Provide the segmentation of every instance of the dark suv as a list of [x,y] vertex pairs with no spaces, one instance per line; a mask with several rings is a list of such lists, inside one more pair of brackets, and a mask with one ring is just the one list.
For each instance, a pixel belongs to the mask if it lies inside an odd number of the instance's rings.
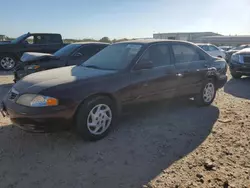
[[69,125],[74,122],[76,131],[85,139],[90,140],[96,140],[105,136],[115,122],[116,117],[120,114],[123,106],[128,104],[161,99],[168,99],[181,96],[188,97],[194,97],[197,104],[205,106],[211,104],[215,98],[217,89],[223,87],[227,80],[226,72],[227,68],[225,60],[212,57],[195,45],[191,43],[179,41],[165,41],[149,40],[137,41],[133,41],[113,44],[107,47],[89,59],[80,66],[72,66],[44,71],[26,76],[23,79],[16,83],[4,99],[1,110],[4,115],[8,115],[15,124],[26,130],[39,132],[53,130],[57,128]]

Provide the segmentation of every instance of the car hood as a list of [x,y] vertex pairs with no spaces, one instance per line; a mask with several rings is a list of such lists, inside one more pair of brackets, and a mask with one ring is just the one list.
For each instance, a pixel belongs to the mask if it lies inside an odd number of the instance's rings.
[[21,94],[24,93],[38,93],[43,90],[46,89],[63,84],[69,84],[78,81],[84,81],[88,79],[93,78],[99,77],[115,73],[117,71],[109,70],[102,70],[98,69],[88,68],[81,66],[68,66],[70,67],[66,67],[48,70],[47,71],[43,71],[28,75],[21,80],[16,83],[13,87]]
[[23,62],[27,62],[40,60],[44,59],[48,60],[46,59],[58,59],[57,57],[51,54],[45,53],[28,52],[27,52],[23,54],[20,60]]
[[243,49],[237,52],[237,54],[250,54],[250,48],[247,48]]
[[239,51],[240,50],[231,50],[227,51],[228,54],[232,54]]

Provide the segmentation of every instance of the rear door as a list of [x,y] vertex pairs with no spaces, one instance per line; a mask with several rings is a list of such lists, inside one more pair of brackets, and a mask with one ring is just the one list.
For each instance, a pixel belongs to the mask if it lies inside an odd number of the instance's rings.
[[145,62],[152,62],[154,66],[150,69],[138,70],[133,70],[131,74],[131,97],[134,102],[156,100],[164,98],[172,98],[175,94],[178,83],[178,81],[176,78],[176,72],[175,67],[171,60],[172,60],[171,55],[168,44],[153,44],[145,51],[140,59],[137,63],[138,64]]
[[78,65],[85,62],[87,60],[94,55],[106,47],[108,45],[100,44],[86,44],[88,45],[84,45],[77,50],[70,56],[67,64],[70,65]]
[[199,92],[200,89],[204,80],[206,74],[208,70],[209,65],[208,61],[204,52],[197,47],[193,45],[186,43],[173,43],[172,46],[172,50],[174,55],[176,71],[177,71],[176,75],[177,75],[179,82],[177,93],[178,96],[193,94]]

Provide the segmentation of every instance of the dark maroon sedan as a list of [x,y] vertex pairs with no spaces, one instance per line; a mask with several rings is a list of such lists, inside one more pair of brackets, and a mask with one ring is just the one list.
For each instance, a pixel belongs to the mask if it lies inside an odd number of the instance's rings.
[[8,115],[13,123],[26,130],[39,132],[44,131],[48,131],[74,124],[76,130],[84,139],[91,140],[98,140],[105,136],[111,128],[124,105],[133,103],[184,96],[187,97],[194,97],[198,105],[210,105],[213,101],[216,95],[216,90],[224,85],[227,81],[226,70],[226,63],[223,59],[219,59],[212,57],[192,43],[177,41],[167,41],[145,40],[143,41],[133,41],[113,44],[107,47],[88,60],[83,64],[79,66],[72,66],[45,71],[40,72],[29,75],[15,84],[3,100],[1,111],[4,115]]

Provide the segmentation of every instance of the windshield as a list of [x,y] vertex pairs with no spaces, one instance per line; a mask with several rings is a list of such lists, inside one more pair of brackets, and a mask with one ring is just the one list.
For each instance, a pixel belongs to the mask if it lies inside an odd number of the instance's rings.
[[89,67],[97,68],[98,69],[117,70],[121,70],[127,67],[138,53],[142,47],[142,45],[141,44],[129,43],[122,43],[118,44],[114,44],[109,46],[105,48],[101,51],[82,64],[82,66]]
[[69,44],[55,52],[54,55],[58,57],[68,56],[72,54],[70,53],[72,53],[78,48],[82,45],[80,44]]
[[15,39],[11,41],[11,43],[16,44],[23,40],[23,39],[28,38],[26,37],[30,34],[26,33],[28,34],[24,34]]

